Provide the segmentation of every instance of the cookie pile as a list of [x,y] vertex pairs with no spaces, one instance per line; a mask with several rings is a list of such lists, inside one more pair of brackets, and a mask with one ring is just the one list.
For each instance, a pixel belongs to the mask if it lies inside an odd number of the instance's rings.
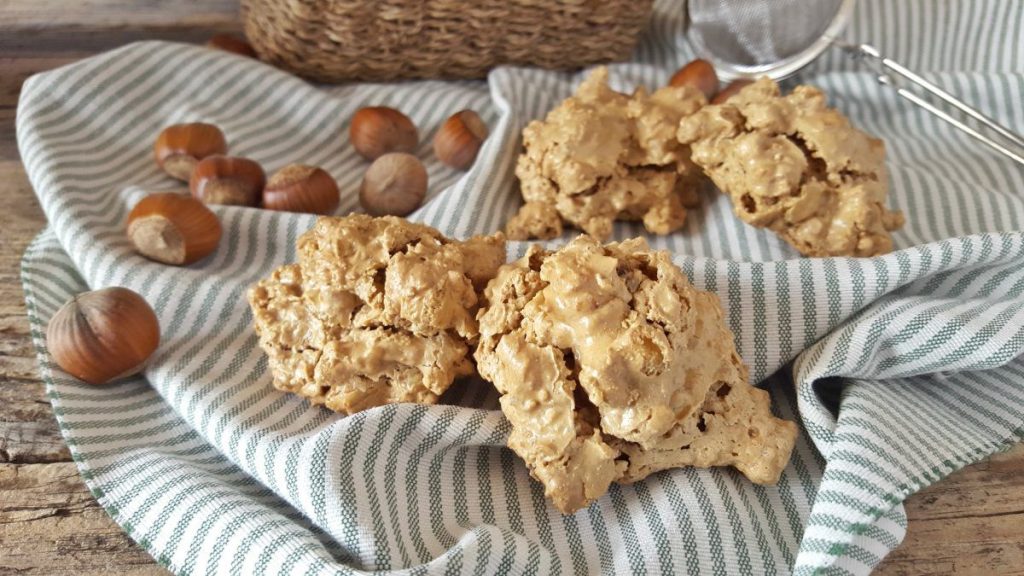
[[525,204],[506,226],[510,239],[553,238],[560,234],[563,221],[603,240],[610,235],[612,220],[642,220],[648,232],[665,235],[683,226],[687,208],[696,208],[701,180],[706,177],[731,198],[735,214],[747,224],[770,229],[806,256],[874,256],[892,251],[891,232],[903,226],[903,215],[886,207],[888,187],[884,143],[855,128],[839,111],[827,107],[824,94],[814,87],[800,86],[784,97],[776,83],[766,77],[751,83],[718,103],[707,104],[703,94],[693,86],[665,87],[648,96],[642,88],[629,97],[607,87],[607,70],[600,68],[542,121],[531,122],[523,131],[524,148],[516,167]]
[[268,356],[275,387],[344,414],[395,402],[435,403],[456,378],[474,373],[474,356],[479,374],[498,388],[502,410],[513,426],[508,446],[522,457],[557,509],[568,514],[603,496],[612,482],[632,483],[662,469],[684,466],[734,466],[754,482],[774,483],[787,463],[797,432],[794,424],[771,416],[769,394],[751,385],[715,295],[696,290],[666,252],[652,251],[642,239],[607,245],[584,235],[554,253],[533,246],[524,258],[506,265],[504,238],[499,234],[454,242],[433,229],[397,218],[354,215],[342,218],[322,217],[298,242],[299,262],[282,266],[249,291],[258,339]]

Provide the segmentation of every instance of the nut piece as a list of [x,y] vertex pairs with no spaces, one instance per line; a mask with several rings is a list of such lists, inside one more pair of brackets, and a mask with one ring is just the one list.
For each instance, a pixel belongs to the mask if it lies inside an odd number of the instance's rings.
[[299,263],[282,266],[248,293],[260,344],[268,356],[275,387],[346,414],[392,402],[434,403],[456,378],[473,373],[468,351],[478,336],[476,317],[478,293],[505,261],[505,244],[502,236],[475,237],[462,242],[448,239],[434,229],[392,217],[373,218],[360,213],[342,218],[322,217],[298,242]]
[[187,182],[197,162],[209,156],[227,153],[227,147],[225,137],[219,128],[211,124],[203,123],[188,123],[169,126],[161,132],[154,144],[154,153],[157,164],[172,177]]
[[469,168],[473,163],[482,144],[488,135],[488,128],[477,113],[472,110],[463,110],[448,118],[438,131],[433,141],[433,148],[436,156],[445,165],[461,170]]
[[671,78],[668,85],[676,87],[689,85],[698,89],[704,94],[706,98],[711,99],[718,90],[719,82],[715,69],[711,63],[702,59],[696,59],[681,67]]
[[263,192],[263,207],[272,210],[318,214],[326,215],[334,212],[340,201],[339,191],[335,180],[324,170],[313,166],[292,164],[283,168],[271,176]]
[[126,288],[112,287],[77,295],[63,306],[51,319],[47,328],[47,348],[54,359],[62,369],[80,380],[97,385],[138,373],[159,345],[160,331],[158,319],[149,304],[138,294]]
[[374,160],[387,153],[394,152],[413,152],[418,144],[418,132],[416,127],[406,115],[395,109],[387,107],[364,107],[357,111],[352,119],[349,133],[350,141],[358,153],[368,160]]
[[855,128],[840,112],[827,106],[824,93],[811,86],[799,86],[783,97],[777,84],[766,77],[746,86],[722,104],[707,106],[680,122],[677,135],[681,143],[691,148],[691,158],[732,201],[734,213],[746,223],[774,231],[803,255],[818,257],[840,256],[869,257],[890,252],[893,247],[891,232],[903,225],[903,214],[886,208],[888,183],[884,143]]
[[652,251],[642,238],[603,246],[591,237],[581,236],[554,253],[533,246],[521,260],[501,267],[485,290],[478,318],[481,336],[475,355],[479,373],[501,392],[500,405],[512,428],[507,445],[526,461],[533,477],[544,485],[546,495],[562,513],[572,513],[605,494],[611,482],[634,482],[658,470],[682,466],[734,466],[755,483],[775,483],[786,464],[798,433],[795,424],[772,417],[768,393],[749,385],[747,368],[739,357],[716,296],[695,289],[665,251]]
[[249,159],[223,156],[211,156],[200,161],[193,171],[190,181],[190,190],[193,196],[208,204],[250,206],[258,205],[265,183],[265,173],[259,164]]
[[754,82],[748,79],[739,79],[731,82],[714,96],[711,101],[711,104],[720,104],[726,101],[745,87]]
[[156,261],[173,265],[188,265],[205,257],[216,249],[222,234],[222,228],[217,216],[201,202],[193,197],[173,192],[151,194],[140,201],[129,214],[127,222],[127,234],[137,251],[144,256]]
[[405,216],[419,207],[424,200],[427,188],[427,172],[422,163],[414,156],[404,153],[389,153],[375,160],[364,176],[360,189],[359,198],[361,206],[370,214],[377,216],[386,215]]
[[226,33],[221,33],[213,36],[207,41],[206,46],[224,51],[251,58],[257,58],[257,55],[253,47],[245,40],[234,35]]

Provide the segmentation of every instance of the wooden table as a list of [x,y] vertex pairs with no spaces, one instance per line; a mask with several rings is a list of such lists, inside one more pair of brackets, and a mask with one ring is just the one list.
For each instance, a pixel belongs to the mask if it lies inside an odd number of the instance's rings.
[[[108,574],[166,574],[114,524],[87,491],[61,438],[36,369],[19,276],[19,262],[26,245],[46,223],[23,171],[15,144],[14,115],[21,84],[27,76],[133,40],[155,38],[199,42],[216,32],[238,31],[236,0],[95,0],[79,3],[56,0],[0,0],[0,257],[0,574],[73,574],[77,576]],[[881,574],[1024,574],[1024,445],[956,473],[907,501],[910,529],[905,543],[884,562]]]

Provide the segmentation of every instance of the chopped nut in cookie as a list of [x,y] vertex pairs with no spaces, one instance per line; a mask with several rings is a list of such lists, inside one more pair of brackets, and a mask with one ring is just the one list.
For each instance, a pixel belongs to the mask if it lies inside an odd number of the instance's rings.
[[683,226],[687,208],[696,206],[701,171],[689,161],[689,149],[674,136],[680,119],[695,112],[707,102],[704,95],[693,86],[665,87],[650,94],[640,87],[631,96],[609,89],[607,68],[595,70],[579,87],[575,95],[565,100],[542,121],[533,121],[523,131],[525,151],[518,160],[516,171],[526,205],[509,223],[506,230],[511,239],[543,238],[548,240],[561,234],[561,220],[601,239],[609,237],[614,220],[639,220],[652,233],[667,234]]
[[387,403],[400,402],[434,403],[456,378],[474,373],[469,357],[471,344],[478,339],[477,294],[505,261],[505,244],[502,235],[472,238],[463,242],[448,239],[434,229],[393,217],[372,218],[363,214],[340,218],[322,218],[298,241],[299,263],[282,266],[250,290],[249,297],[261,346],[267,352],[276,388],[299,395],[335,411],[350,413]]
[[633,482],[662,469],[681,466],[734,466],[755,483],[775,483],[786,464],[798,433],[795,424],[772,417],[768,393],[751,386],[716,296],[695,289],[665,251],[652,251],[642,238],[606,245],[583,235],[556,252],[546,252],[535,246],[521,260],[501,267],[484,292],[479,318],[480,340],[475,354],[480,374],[498,388],[502,410],[512,425],[508,446],[522,457],[550,500],[564,513],[573,513],[604,494],[612,482]]
[[804,255],[869,257],[892,251],[893,244],[890,233],[904,225],[903,213],[886,208],[888,185],[883,142],[853,127],[839,111],[827,107],[824,94],[814,87],[800,86],[787,96],[781,96],[778,85],[766,77],[748,85],[721,104],[709,105],[681,120],[677,139],[692,150],[691,160],[701,167],[719,188],[731,197],[735,213],[748,224],[773,230]]

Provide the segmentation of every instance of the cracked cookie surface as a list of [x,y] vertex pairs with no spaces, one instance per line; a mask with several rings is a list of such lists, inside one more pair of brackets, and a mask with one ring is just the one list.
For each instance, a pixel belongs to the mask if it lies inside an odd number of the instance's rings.
[[774,483],[788,460],[797,432],[796,425],[771,416],[769,394],[748,384],[748,371],[736,352],[731,331],[726,326],[716,296],[696,290],[665,252],[651,251],[642,238],[604,246],[594,239],[583,235],[556,252],[546,252],[535,246],[521,260],[502,267],[486,288],[480,314],[480,341],[475,355],[480,374],[493,383],[501,394],[501,408],[513,427],[507,445],[525,461],[533,476],[545,486],[545,494],[563,514],[578,510],[604,494],[612,482],[633,482],[662,469],[680,466],[734,466],[756,483]]
[[667,234],[680,228],[685,220],[686,208],[698,205],[699,169],[690,162],[688,148],[676,139],[676,130],[680,119],[702,107],[706,101],[702,93],[694,87],[664,87],[650,94],[640,87],[631,95],[617,92],[608,87],[608,70],[602,67],[594,70],[573,95],[549,113],[543,121],[532,121],[523,131],[524,151],[518,159],[516,170],[525,204],[521,211],[509,221],[506,231],[510,239],[553,238],[561,234],[563,221],[603,240],[610,235],[614,220],[640,220],[650,233]]
[[814,87],[798,86],[790,95],[782,96],[777,84],[765,77],[740,90],[725,103],[710,105],[680,120],[678,140],[692,149],[691,158],[732,201],[735,214],[750,225],[771,229],[806,256],[846,256],[869,257],[889,252],[894,248],[890,232],[904,225],[903,213],[887,209],[888,179],[884,159],[884,143],[855,128],[839,111],[827,107],[824,93]]
[[477,293],[505,261],[504,239],[500,236],[475,237],[463,242],[447,239],[436,230],[393,217],[373,218],[363,214],[340,218],[320,218],[298,241],[299,262],[282,266],[248,292],[259,341],[268,356],[275,387],[340,412],[350,413],[387,403],[400,402],[434,403],[456,378],[473,373],[468,347],[477,339]]

